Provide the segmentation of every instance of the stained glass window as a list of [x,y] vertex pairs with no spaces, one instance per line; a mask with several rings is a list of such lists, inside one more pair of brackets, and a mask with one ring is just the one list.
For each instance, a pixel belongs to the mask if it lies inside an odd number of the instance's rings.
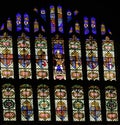
[[34,32],[40,31],[39,30],[39,23],[37,19],[35,19],[34,24]]
[[101,24],[101,35],[105,35],[106,31],[106,28],[104,24]]
[[75,26],[75,32],[80,34],[80,26],[78,22],[79,21],[76,21]]
[[8,83],[3,85],[2,86],[2,100],[3,114],[3,120],[6,121],[16,121],[16,109],[15,94],[15,89],[13,85]]
[[64,40],[61,38],[60,38],[58,34],[56,36],[52,38],[52,47],[53,61],[53,75],[54,79],[62,80],[63,78],[65,81],[66,77],[65,62],[64,47]]
[[69,39],[69,47],[70,61],[70,73],[71,79],[75,79],[80,80],[78,79],[83,79],[82,71],[82,67],[81,52],[81,44],[79,38],[77,38],[74,34],[73,37]]
[[69,9],[67,12],[67,22],[70,22],[72,19],[72,13]]
[[109,121],[118,121],[118,110],[117,95],[117,91],[115,87],[111,86],[107,86],[105,91],[106,103],[106,120]]
[[14,78],[14,72],[13,57],[13,49],[12,40],[12,36],[9,36],[6,32],[1,36],[0,37],[0,64],[1,74],[1,78]]
[[35,38],[35,50],[36,64],[36,76],[38,80],[39,78],[43,79],[47,78],[48,79],[49,78],[48,65],[48,57],[47,46],[47,42],[46,38],[45,38],[40,34],[39,33],[38,37]]
[[22,18],[20,13],[17,13],[16,16],[16,31],[21,31],[22,29]]
[[63,20],[62,7],[60,6],[57,7],[58,19],[58,31],[62,33],[64,32],[63,27]]
[[96,18],[92,17],[91,18],[91,23],[92,33],[95,34],[97,33],[96,26]]
[[7,29],[10,31],[12,31],[12,20],[9,18],[8,17],[7,24]]
[[95,86],[91,86],[90,85],[88,94],[89,98],[89,111],[90,115],[89,113],[90,121],[102,121],[101,106],[101,102],[100,91],[99,87]]
[[43,20],[46,21],[46,11],[43,7],[40,11],[40,15]]
[[73,117],[73,121],[85,121],[85,113],[84,100],[84,96],[83,87],[79,85],[74,85],[72,88],[72,103]]
[[20,86],[20,100],[21,114],[21,121],[33,121],[34,119],[33,104],[33,94],[32,87],[28,84],[24,84]]
[[50,95],[50,91],[48,86],[44,84],[42,84],[38,86],[37,91],[38,106],[38,115],[39,121],[50,121],[51,119],[51,110]]
[[113,40],[110,40],[110,39],[107,35],[104,40],[102,42],[103,58],[103,60],[104,66],[103,64],[104,74],[104,80],[106,81],[107,80],[111,80],[109,81],[113,80],[116,80],[116,76],[115,65],[115,61],[114,48],[114,44]]
[[31,66],[31,60],[30,45],[30,40],[28,36],[27,36],[23,33],[22,32],[21,36],[19,36],[17,40],[18,54],[18,63],[19,73],[19,77],[20,79],[23,78],[25,79],[30,78],[32,77]]
[[26,12],[24,15],[24,30],[28,32],[30,32],[30,27],[29,20],[29,16]]
[[56,27],[55,16],[55,7],[51,5],[50,8],[50,21],[51,29],[51,33],[54,33],[56,31]]
[[85,35],[89,34],[89,26],[88,17],[84,17],[84,33]]
[[67,98],[67,94],[66,87],[62,85],[56,85],[55,88],[55,107],[56,117],[56,121],[68,121],[68,113]]
[[96,40],[92,38],[94,37],[90,36],[89,35],[89,39],[86,39],[86,54],[87,68],[87,79],[90,80],[99,80],[99,72],[98,57],[98,49]]

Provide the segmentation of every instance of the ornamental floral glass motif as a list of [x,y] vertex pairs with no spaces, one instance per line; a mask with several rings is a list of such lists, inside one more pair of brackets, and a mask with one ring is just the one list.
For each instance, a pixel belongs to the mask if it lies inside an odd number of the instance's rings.
[[18,54],[18,63],[19,73],[19,77],[20,79],[25,78],[23,79],[31,78],[32,77],[31,66],[31,61],[30,46],[30,40],[28,36],[27,36],[23,33],[22,32],[21,36],[19,36],[17,40]]
[[12,37],[11,36],[7,36],[9,35],[5,32],[1,37],[0,35],[0,69],[1,73],[0,71],[1,75],[1,78],[14,78],[14,72],[13,57],[13,50],[12,46],[13,48],[12,43]]
[[113,80],[116,80],[116,74],[115,67],[115,63],[114,48],[114,44],[113,40],[110,40],[110,39],[107,35],[103,41],[102,39],[102,43],[103,57],[103,62],[104,66],[103,64],[104,74],[104,80],[106,81],[107,80],[111,80],[109,81]]
[[83,88],[79,85],[74,85],[72,88],[72,94],[71,92],[72,96],[72,103],[73,117],[73,121],[85,121],[85,114],[84,99],[84,95]]
[[2,100],[3,114],[3,120],[6,121],[16,121],[16,109],[15,94],[15,90],[14,86],[8,83],[3,85],[2,86]]
[[90,85],[88,94],[89,98],[89,111],[90,115],[89,113],[90,121],[102,121],[101,106],[100,95],[100,91],[99,87],[95,86],[91,86]]
[[35,50],[36,64],[36,76],[38,80],[39,78],[43,79],[47,78],[48,79],[49,78],[48,67],[48,59],[47,44],[47,40],[40,34],[39,33],[38,37],[35,38]]
[[69,39],[69,47],[70,61],[70,73],[71,79],[75,79],[80,80],[78,79],[83,79],[82,71],[82,67],[81,52],[81,44],[79,38],[78,38],[74,35],[73,34],[72,38]]
[[21,114],[21,121],[34,121],[34,117],[33,106],[33,94],[32,87],[28,84],[24,84],[20,86],[20,100]]
[[50,121],[51,119],[51,109],[50,98],[50,94],[49,87],[47,85],[43,84],[39,85],[38,84],[37,91],[38,106],[38,117],[39,121]]
[[55,88],[55,107],[56,117],[56,121],[68,121],[68,114],[67,99],[67,94],[66,87],[62,85],[56,85]]
[[54,80],[58,79],[59,80],[65,80],[66,78],[65,62],[64,47],[64,40],[61,38],[60,38],[58,34],[56,36],[52,38],[52,47],[53,61],[53,76]]
[[109,121],[118,121],[118,110],[117,95],[117,91],[115,87],[111,86],[107,86],[105,89],[105,93],[106,103],[106,120]]
[[87,79],[90,80],[99,80],[99,72],[98,57],[98,49],[96,40],[92,38],[94,37],[90,36],[89,35],[89,39],[86,39],[86,54],[87,68]]

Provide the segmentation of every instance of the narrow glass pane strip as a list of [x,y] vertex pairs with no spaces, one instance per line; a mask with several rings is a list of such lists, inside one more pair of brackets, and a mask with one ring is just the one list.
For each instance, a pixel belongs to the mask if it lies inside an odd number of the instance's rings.
[[45,38],[40,34],[39,33],[38,37],[35,38],[35,50],[36,64],[36,76],[38,80],[39,78],[42,79],[49,79],[48,63],[48,53],[47,46],[47,42],[46,38]]
[[114,42],[115,41],[111,40],[110,39],[107,35],[106,38],[102,41],[102,45],[103,57],[103,62],[104,66],[103,64],[104,74],[104,79],[105,81],[110,80],[110,81],[115,80],[116,80],[116,73],[115,62],[114,47]]
[[19,35],[17,40],[18,54],[18,62],[19,76],[20,79],[24,78],[25,79],[30,78],[31,79],[32,78],[31,65],[31,59],[30,44],[30,40],[28,36],[26,36],[23,32],[20,37]]
[[81,44],[79,38],[78,38],[74,35],[73,34],[72,38],[69,39],[69,49],[70,63],[70,75],[72,80],[75,79],[79,80],[80,78],[82,81],[83,78],[82,67],[81,52]]
[[0,37],[0,70],[1,78],[14,78],[14,71],[13,56],[13,47],[12,40],[12,36],[9,36],[6,32],[1,36]]

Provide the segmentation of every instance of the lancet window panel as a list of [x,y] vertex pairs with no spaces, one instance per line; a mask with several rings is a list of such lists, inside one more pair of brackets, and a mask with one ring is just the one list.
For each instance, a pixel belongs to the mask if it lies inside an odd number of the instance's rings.
[[97,41],[95,39],[94,40],[92,36],[89,36],[89,39],[86,39],[85,45],[86,47],[86,56],[87,70],[87,79],[90,80],[99,80],[99,71],[98,56],[98,50]]
[[106,120],[109,121],[118,121],[118,106],[117,95],[117,91],[115,87],[111,86],[107,86],[105,89],[105,97],[106,101],[105,99],[106,107]]
[[56,88],[54,89],[55,95],[55,112],[56,116],[54,117],[56,117],[56,121],[68,121],[68,109],[67,98],[67,94],[66,87],[62,85],[57,85],[53,88]]
[[40,84],[42,85],[38,85],[37,90],[37,94],[38,108],[38,117],[39,121],[51,121],[51,109],[50,94],[50,90],[48,86],[44,84]]
[[36,78],[39,79],[49,79],[48,63],[48,54],[47,43],[47,39],[40,34],[39,33],[38,37],[35,38],[35,52],[36,66]]
[[64,42],[63,38],[61,38],[58,34],[54,37],[52,37],[52,49],[53,63],[53,79],[56,80],[56,79],[61,80],[65,80],[66,79],[66,75],[65,62],[65,57],[64,46]]
[[0,70],[1,78],[14,78],[14,70],[13,55],[13,49],[12,36],[9,36],[5,31],[4,33],[1,37],[0,35]]
[[21,116],[21,121],[34,121],[34,114],[33,99],[33,91],[31,85],[27,84],[23,84],[21,85],[20,86],[20,102]]
[[84,94],[83,87],[79,85],[76,85],[72,86],[72,93],[71,91],[72,99],[72,107],[73,117],[73,121],[85,121],[85,111],[84,98]]
[[90,121],[102,121],[102,116],[101,109],[102,111],[101,106],[101,101],[100,90],[98,86],[90,86],[89,89],[88,93],[89,101],[89,115]]
[[4,84],[2,86],[2,101],[3,115],[3,121],[16,121],[17,117],[16,119],[16,108],[15,93],[15,89],[13,85],[8,83]]
[[72,80],[77,79],[77,80],[81,79],[82,80],[83,79],[82,66],[82,59],[81,55],[82,57],[81,52],[81,43],[79,39],[80,38],[78,38],[74,35],[73,34],[72,38],[69,39],[69,49],[70,63],[70,75]]
[[104,75],[104,79],[105,81],[110,80],[110,81],[115,80],[116,80],[116,74],[115,59],[114,46],[114,42],[115,41],[111,40],[107,35],[103,41],[102,39],[102,46],[103,58],[103,62],[104,66],[103,64]]
[[26,79],[30,78],[31,79],[32,78],[31,63],[31,58],[30,43],[30,38],[29,37],[24,34],[26,33],[22,33],[20,37],[19,35],[17,40],[18,54],[18,63],[19,77],[21,80],[22,78]]

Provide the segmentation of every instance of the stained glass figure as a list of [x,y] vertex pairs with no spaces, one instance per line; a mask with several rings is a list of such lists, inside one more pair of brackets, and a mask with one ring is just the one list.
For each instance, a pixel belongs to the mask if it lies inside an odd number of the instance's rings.
[[104,74],[104,78],[105,82],[107,80],[113,81],[111,80],[116,80],[116,76],[115,63],[114,47],[114,42],[115,41],[111,40],[107,35],[103,41],[102,39],[102,43],[103,57],[103,62],[104,66],[103,64]]
[[18,62],[19,76],[20,79],[25,78],[23,79],[32,78],[31,65],[31,58],[30,45],[30,41],[29,37],[24,34],[26,33],[22,33],[20,37],[19,35],[17,40],[18,54]]
[[5,31],[4,33],[1,37],[0,35],[0,68],[1,78],[14,78],[14,71],[13,56],[13,49],[12,40],[12,36],[9,36]]
[[72,86],[72,94],[71,92],[72,96],[72,103],[73,117],[73,121],[85,121],[85,111],[84,100],[84,96],[83,87],[79,85],[76,85]]
[[101,100],[99,99],[101,99],[100,95],[100,91],[99,87],[95,86],[91,86],[90,85],[88,94],[89,98],[89,111],[90,115],[89,113],[90,121],[102,121],[101,106]]
[[67,94],[66,87],[62,85],[56,85],[55,88],[55,109],[56,117],[56,121],[68,121],[68,113],[67,98]]
[[50,95],[50,91],[48,86],[44,84],[40,84],[42,85],[38,85],[37,90],[37,94],[38,108],[38,117],[39,121],[51,121],[51,110]]
[[39,33],[38,37],[35,38],[35,50],[36,64],[36,75],[37,79],[41,78],[42,79],[46,79],[44,78],[49,79],[48,64],[48,54],[47,50],[48,52],[47,47],[47,42],[46,38],[45,38],[40,34]]
[[72,80],[75,79],[80,80],[78,79],[83,79],[82,67],[81,52],[81,44],[79,38],[78,38],[74,35],[73,34],[72,38],[69,39],[69,48],[70,62],[70,75]]
[[52,38],[52,47],[53,61],[53,76],[54,80],[58,79],[59,80],[65,80],[66,78],[65,62],[64,47],[64,40],[61,38],[60,38],[58,34],[56,36]]
[[115,87],[111,86],[107,86],[105,89],[105,93],[106,103],[106,120],[109,121],[118,121],[118,108],[117,95],[117,91]]
[[89,39],[86,39],[86,44],[85,42],[86,48],[86,55],[87,69],[87,79],[90,80],[99,80],[99,72],[98,57],[98,48],[96,40],[92,38],[94,37],[90,36],[89,35]]
[[33,94],[32,87],[28,84],[22,84],[20,87],[20,101],[21,115],[21,121],[34,121],[34,117],[33,104]]
[[16,109],[15,94],[15,89],[13,85],[8,83],[7,83],[3,85],[2,86],[2,100],[3,114],[3,120],[6,121],[16,121]]

